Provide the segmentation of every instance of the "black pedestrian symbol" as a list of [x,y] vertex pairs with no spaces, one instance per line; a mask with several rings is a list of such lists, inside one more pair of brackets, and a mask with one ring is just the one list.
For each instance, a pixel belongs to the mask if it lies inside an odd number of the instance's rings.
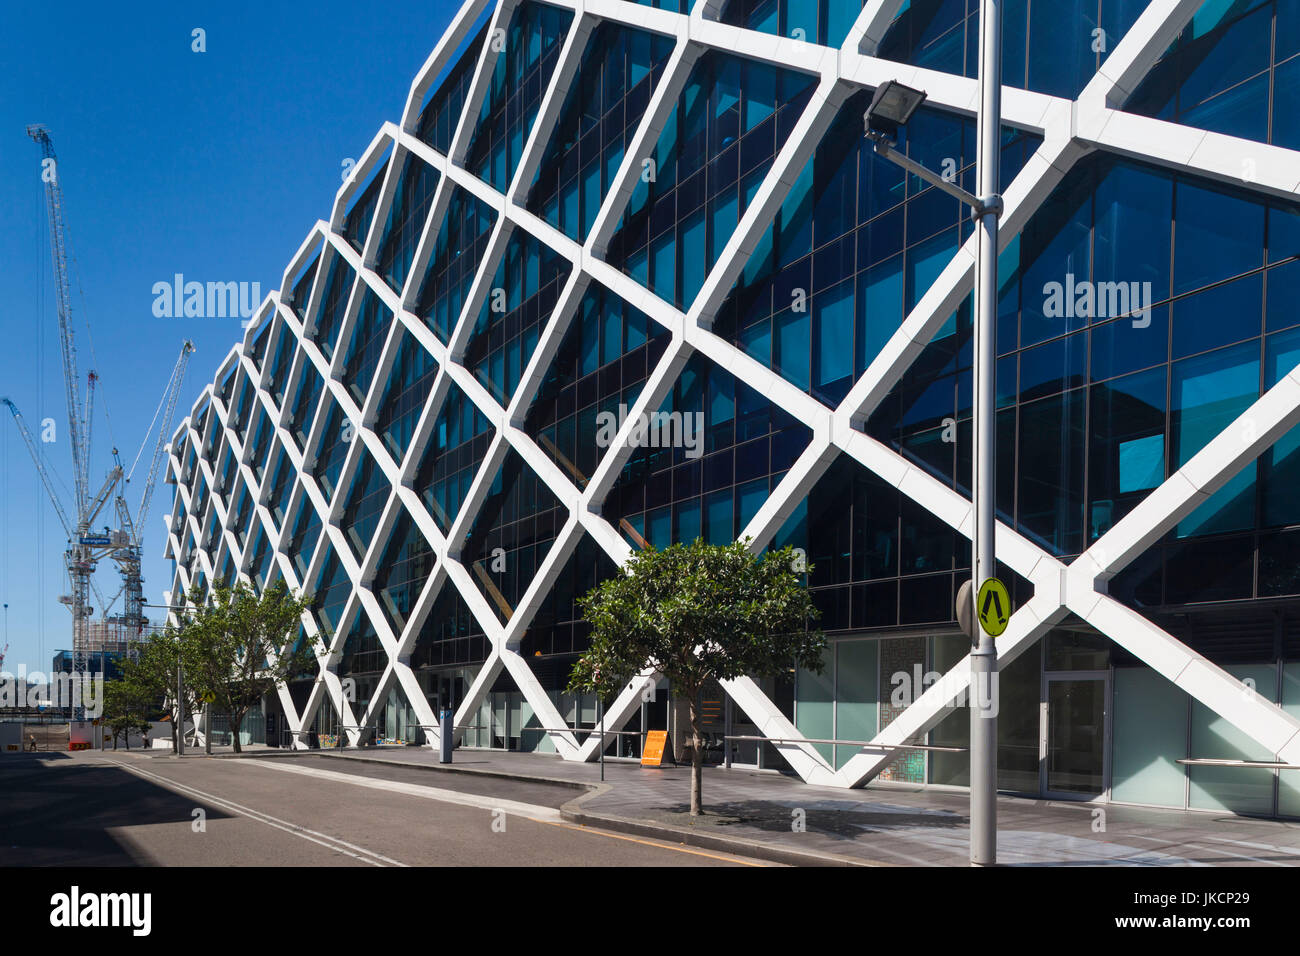
[[1009,594],[1004,584],[996,578],[990,578],[981,586],[977,599],[980,622],[985,632],[995,637],[1003,633],[1006,629],[1011,611],[1011,604]]

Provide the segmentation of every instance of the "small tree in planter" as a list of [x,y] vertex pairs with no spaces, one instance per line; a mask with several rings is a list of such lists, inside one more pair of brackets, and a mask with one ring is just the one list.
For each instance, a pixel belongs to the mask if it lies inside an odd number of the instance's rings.
[[804,568],[795,569],[796,555],[790,547],[755,557],[745,542],[713,546],[698,538],[690,545],[675,544],[663,550],[651,548],[633,554],[620,574],[602,582],[578,602],[592,629],[592,646],[575,664],[567,690],[572,693],[595,693],[608,702],[646,666],[664,675],[689,703],[692,750],[690,814],[701,813],[704,743],[701,731],[701,692],[711,680],[773,677],[793,664],[820,673],[826,638],[810,625],[820,616],[802,579]]

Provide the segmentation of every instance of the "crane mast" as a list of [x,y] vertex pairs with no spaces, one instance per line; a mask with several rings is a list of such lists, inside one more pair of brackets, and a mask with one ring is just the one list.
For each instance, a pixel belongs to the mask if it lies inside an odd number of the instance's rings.
[[42,125],[27,126],[27,133],[42,150],[42,179],[44,183],[49,217],[52,264],[55,281],[56,304],[69,426],[69,438],[74,468],[74,484],[79,510],[89,494],[88,481],[84,469],[87,460],[84,448],[84,418],[80,396],[75,345],[72,336],[72,317],[70,287],[67,263],[67,241],[63,210],[64,203],[58,171],[58,160],[47,128]]
[[[126,595],[122,623],[132,637],[143,629],[141,559],[143,530],[189,356],[195,351],[191,342],[185,341],[160,405],[162,420],[137,514],[133,520],[125,498],[127,482],[116,447],[112,450],[115,464],[95,494],[90,485],[92,419],[98,375],[90,370],[82,399],[73,332],[69,271],[68,237],[57,157],[47,127],[31,124],[26,132],[42,151],[41,176],[46,196],[60,346],[67,408],[68,438],[74,474],[74,507],[65,510],[38,447],[16,405],[7,398],[0,401],[9,408],[67,536],[65,561],[71,592],[58,600],[69,607],[73,620],[73,686],[81,686],[88,677],[89,647],[87,628],[92,611],[90,593],[100,594],[91,578],[100,560],[111,555],[125,579],[120,593]],[[115,507],[118,529],[95,534],[91,527],[111,501]],[[74,702],[74,720],[84,720],[84,706]],[[99,596],[102,611],[106,616],[108,608]]]

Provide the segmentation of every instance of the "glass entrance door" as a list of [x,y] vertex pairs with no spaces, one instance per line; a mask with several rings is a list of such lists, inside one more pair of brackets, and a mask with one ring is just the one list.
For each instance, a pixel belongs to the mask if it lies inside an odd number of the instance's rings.
[[1101,797],[1106,791],[1108,774],[1107,748],[1109,712],[1109,672],[1068,672],[1047,674],[1042,720],[1042,790],[1046,795],[1078,799]]

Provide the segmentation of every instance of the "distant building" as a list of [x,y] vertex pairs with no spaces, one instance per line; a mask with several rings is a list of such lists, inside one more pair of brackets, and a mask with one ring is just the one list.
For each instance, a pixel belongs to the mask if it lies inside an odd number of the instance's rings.
[[[125,647],[118,649],[97,650],[89,656],[87,669],[89,674],[94,675],[102,670],[105,681],[116,680],[121,676],[119,664],[127,655]],[[52,661],[52,674],[73,672],[73,653],[69,650],[57,650]]]

